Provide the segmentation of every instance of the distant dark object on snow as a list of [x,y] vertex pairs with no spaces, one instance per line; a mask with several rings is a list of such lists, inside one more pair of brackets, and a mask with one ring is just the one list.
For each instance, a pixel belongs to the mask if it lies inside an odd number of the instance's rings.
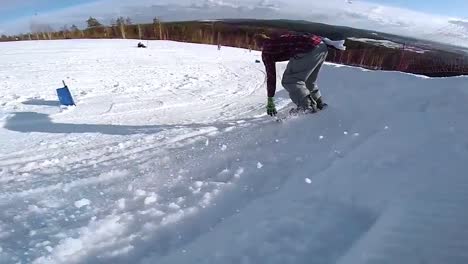
[[258,60],[255,60],[255,63],[260,63],[262,61]]
[[137,46],[139,48],[146,48],[146,47],[143,43],[139,42]]

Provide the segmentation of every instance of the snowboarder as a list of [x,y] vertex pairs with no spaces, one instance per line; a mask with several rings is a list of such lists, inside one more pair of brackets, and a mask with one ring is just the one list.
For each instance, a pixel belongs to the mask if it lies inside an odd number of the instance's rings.
[[345,50],[344,40],[336,41],[310,34],[296,34],[289,33],[270,37],[265,34],[257,34],[255,37],[256,45],[262,48],[262,59],[266,68],[267,82],[267,114],[273,116],[277,114],[274,99],[276,88],[276,62],[285,61],[289,61],[282,79],[282,85],[289,94],[290,98],[297,106],[298,110],[306,112],[316,112],[327,106],[323,101],[317,83],[317,78],[322,65],[327,56],[329,47],[340,50]]

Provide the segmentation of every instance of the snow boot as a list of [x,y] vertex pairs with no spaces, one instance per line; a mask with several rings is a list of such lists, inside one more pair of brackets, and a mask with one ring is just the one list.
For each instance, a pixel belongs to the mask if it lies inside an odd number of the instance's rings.
[[304,114],[315,113],[318,111],[318,107],[317,102],[313,99],[311,95],[309,95],[305,97],[303,102],[302,105],[297,107],[290,110],[290,114],[295,115],[300,114],[298,113]]
[[327,107],[329,105],[325,103],[324,103],[321,97],[316,100],[317,107],[320,111],[321,110]]
[[316,101],[315,101],[311,95],[308,95],[305,100],[306,100],[306,108],[305,106],[302,110],[306,113],[316,113],[318,110],[318,105]]

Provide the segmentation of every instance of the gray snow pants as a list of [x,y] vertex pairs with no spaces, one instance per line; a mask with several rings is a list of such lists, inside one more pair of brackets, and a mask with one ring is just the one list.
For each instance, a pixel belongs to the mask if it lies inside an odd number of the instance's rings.
[[286,69],[283,75],[282,82],[283,87],[287,90],[292,101],[299,107],[308,107],[307,103],[309,102],[306,97],[310,94],[314,100],[320,99],[321,95],[317,83],[317,78],[320,70],[328,54],[328,49],[326,44],[322,43],[307,53],[299,54],[290,59]]

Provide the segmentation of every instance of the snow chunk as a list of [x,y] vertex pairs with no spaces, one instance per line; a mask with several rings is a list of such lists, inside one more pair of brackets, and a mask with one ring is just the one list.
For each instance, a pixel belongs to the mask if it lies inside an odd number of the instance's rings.
[[244,171],[244,168],[240,167],[239,167],[235,173],[234,176],[236,178],[240,178]]
[[322,136],[321,134],[319,137],[319,140],[323,140],[324,138],[323,134]]
[[79,235],[75,238],[67,236],[63,233],[59,234],[62,238],[54,249],[50,257],[43,256],[35,260],[35,263],[79,263],[84,261],[82,258],[88,256],[90,249],[97,250],[106,250],[104,251],[112,250],[111,246],[119,240],[118,240],[127,230],[127,223],[125,219],[112,215],[98,221],[91,222],[85,227],[80,228]]
[[145,198],[144,203],[146,205],[148,205],[156,202],[158,198],[158,196],[154,193],[151,194],[151,195]]
[[146,195],[146,191],[139,189],[135,191],[135,194],[138,196],[145,196]]
[[44,247],[51,244],[51,242],[49,241],[42,241],[44,242],[37,243],[35,246],[36,248],[39,247]]
[[305,178],[305,181],[307,184],[311,184],[312,182],[312,180],[308,178]]
[[213,198],[212,194],[207,192],[207,193],[204,194],[202,199],[200,203],[201,207],[204,208],[208,206],[211,202]]
[[171,203],[167,206],[171,209],[175,210],[179,210],[180,208],[180,206],[175,203],[171,202],[173,203]]
[[227,145],[224,145],[224,143],[221,147],[222,152],[223,151],[226,151],[227,149]]
[[263,167],[263,164],[259,162],[257,164],[257,168],[260,169]]
[[75,207],[79,208],[90,205],[92,203],[87,199],[80,199],[82,200],[75,201],[74,206],[75,204]]
[[123,198],[122,198],[118,200],[117,203],[118,207],[121,209],[125,209],[125,201],[127,201]]
[[47,212],[47,209],[43,208],[39,208],[38,206],[34,205],[28,205],[28,210],[31,212],[37,213],[39,214]]
[[220,174],[226,174],[230,172],[231,171],[227,168],[226,168],[219,173]]
[[228,182],[231,177],[230,170],[226,168],[227,169],[225,169],[217,174],[216,177],[216,179],[217,181]]
[[358,133],[354,133],[353,136],[357,137],[357,136],[361,135]]
[[185,214],[183,210],[179,210],[178,212],[171,214],[163,218],[161,222],[161,225],[166,225],[178,222],[179,221],[183,218]]
[[83,248],[83,242],[81,239],[65,238],[57,247],[57,251],[60,252],[62,257],[69,256],[81,251]]
[[344,135],[348,135],[348,131],[344,131],[343,133]]

